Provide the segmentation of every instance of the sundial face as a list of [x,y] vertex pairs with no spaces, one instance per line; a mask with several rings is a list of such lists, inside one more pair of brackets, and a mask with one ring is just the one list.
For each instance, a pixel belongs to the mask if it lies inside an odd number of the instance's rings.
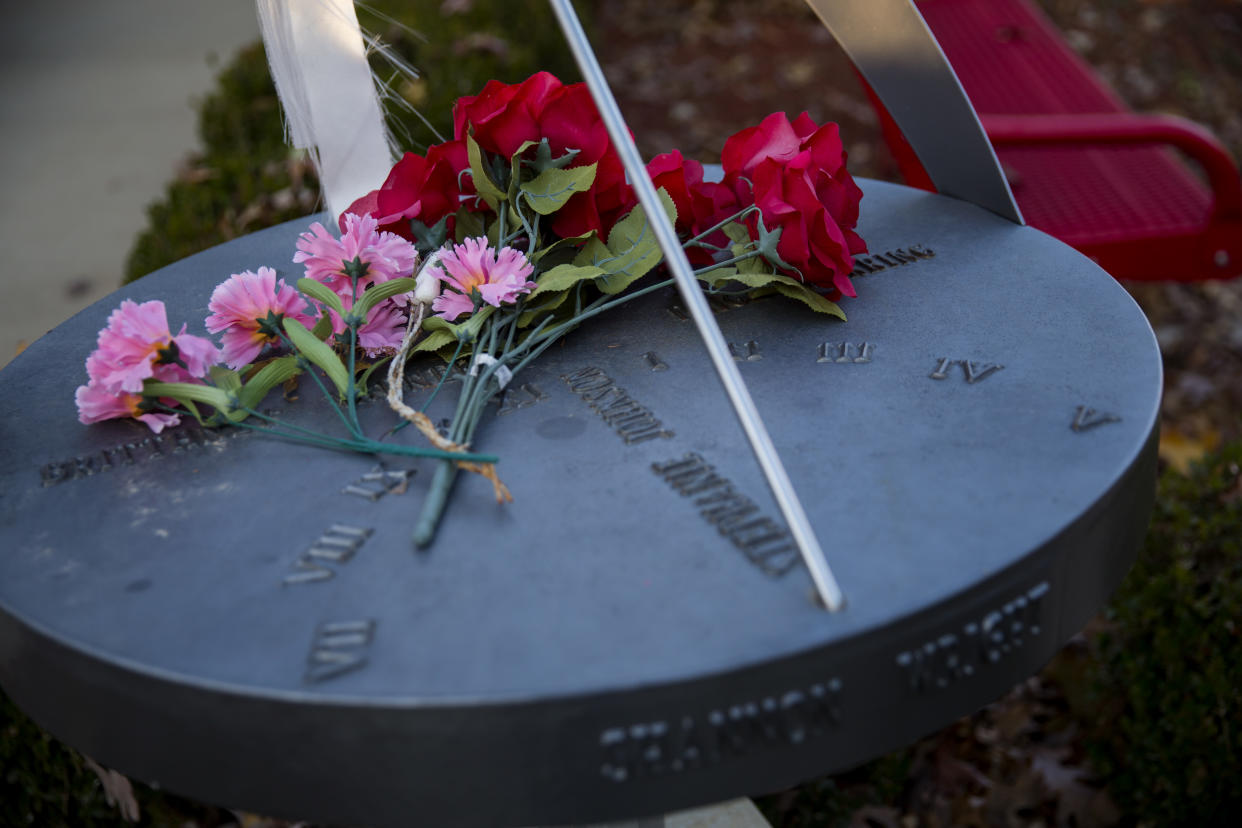
[[[71,400],[94,336],[121,297],[167,300],[170,321],[202,319],[212,285],[240,269],[274,264],[287,280],[300,274],[287,260],[303,221],[247,237],[179,263],[123,290],[40,340],[1,374],[0,683],[41,722],[98,760],[187,794],[248,809],[328,821],[399,825],[409,812],[484,825],[591,821],[650,813],[771,789],[864,760],[983,704],[1041,665],[1096,609],[1127,568],[1151,507],[1160,358],[1144,317],[1112,279],[1066,246],[965,203],[888,184],[864,182],[862,233],[873,252],[860,260],[845,324],[783,300],[715,301],[717,317],[845,594],[846,608],[831,614],[814,602],[809,580],[700,343],[672,290],[591,322],[518,376],[480,432],[476,447],[496,454],[515,503],[498,507],[485,480],[461,475],[433,548],[416,553],[408,540],[433,469],[430,462],[333,453],[232,430],[216,434],[185,425],[156,438],[135,422],[79,426]],[[299,423],[332,429],[332,417],[305,382],[293,404],[273,395],[266,404]],[[440,377],[429,363],[408,371],[406,397],[417,406]],[[360,411],[374,434],[394,422],[379,396]],[[430,414],[447,417],[458,385],[450,379]]]

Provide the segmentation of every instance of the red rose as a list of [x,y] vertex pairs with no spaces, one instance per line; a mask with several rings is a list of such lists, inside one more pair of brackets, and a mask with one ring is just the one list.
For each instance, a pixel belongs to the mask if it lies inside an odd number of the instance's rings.
[[572,150],[578,151],[569,168],[597,164],[596,177],[589,191],[575,194],[552,218],[552,231],[562,237],[576,236],[594,230],[605,236],[614,224],[634,206],[634,199],[619,158],[609,140],[606,129],[585,84],[565,85],[549,73],[541,72],[516,85],[490,81],[479,95],[460,99],[454,108],[455,137],[462,141],[469,133],[483,151],[508,160],[525,141],[548,140],[553,157],[559,157]]
[[408,219],[416,219],[430,227],[442,218],[456,213],[461,203],[461,196],[475,193],[470,178],[460,173],[470,166],[464,141],[451,141],[429,147],[426,157],[407,152],[393,167],[381,188],[360,198],[344,211],[373,216],[379,223],[379,229],[397,233],[412,240]]
[[[684,159],[678,150],[654,157],[646,168],[657,189],[663,188],[673,201],[677,211],[676,229],[684,238],[699,234],[740,209],[736,194],[729,188],[719,182],[705,182],[702,163],[691,159]],[[686,252],[694,265],[707,265],[713,259],[706,248],[690,247]],[[718,247],[727,246],[729,241],[722,231],[704,240]]]
[[459,98],[453,108],[454,126],[454,137],[461,141],[470,133],[483,150],[509,159],[523,142],[541,139],[539,116],[551,95],[564,87],[555,76],[541,71],[518,85],[505,84],[495,80],[489,81],[478,95]]
[[553,158],[572,150],[579,150],[569,168],[597,164],[595,179],[588,191],[576,194],[553,216],[552,231],[562,237],[572,237],[594,230],[605,238],[615,223],[637,204],[632,189],[627,183],[624,168],[586,85],[579,83],[565,86],[549,97],[539,116],[540,135],[548,139]]
[[[845,168],[846,156],[835,124],[816,125],[804,111],[792,124],[784,113],[771,114],[758,126],[741,131],[727,140],[722,157],[726,183],[744,203],[752,200],[760,208],[766,228],[782,230],[776,252],[803,281],[827,289],[831,298],[856,295],[848,276],[853,267],[852,254],[866,251],[865,242],[854,232],[862,193]],[[757,238],[757,226],[752,222],[751,236]]]

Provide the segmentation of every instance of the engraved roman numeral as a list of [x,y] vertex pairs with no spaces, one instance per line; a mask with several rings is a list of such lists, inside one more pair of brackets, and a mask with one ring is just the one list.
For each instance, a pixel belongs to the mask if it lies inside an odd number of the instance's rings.
[[643,356],[649,367],[652,372],[662,372],[668,370],[668,365],[662,361],[654,351],[648,351]]
[[502,395],[500,407],[497,412],[497,416],[503,416],[533,405],[548,398],[547,394],[532,383],[524,383],[519,386],[507,388]]
[[295,571],[285,576],[281,583],[285,585],[293,585],[319,582],[335,577],[336,571],[325,564],[329,563],[340,565],[349,561],[357,552],[372,533],[372,529],[362,528],[341,524],[332,524],[298,559],[293,566]]
[[407,490],[409,478],[413,476],[415,470],[385,470],[380,465],[376,467],[342,489],[341,493],[357,496],[374,502],[389,494],[402,494]]
[[364,667],[367,662],[369,648],[373,638],[376,624],[373,619],[325,622],[316,628],[303,680],[307,683],[318,683]]
[[817,362],[846,363],[870,363],[875,347],[875,343],[865,342],[856,344],[847,342],[832,343],[824,342],[818,346]]
[[1080,405],[1077,409],[1071,425],[1072,430],[1076,432],[1083,432],[1101,425],[1118,422],[1122,419],[1117,415],[1106,412],[1102,412],[1086,406]]
[[983,380],[998,371],[1004,369],[1003,365],[997,363],[977,362],[969,360],[956,360],[942,357],[938,359],[937,365],[929,377],[936,380],[943,380],[948,377],[951,366],[956,364],[962,367],[965,379],[968,384],[974,384]]
[[728,346],[731,355],[735,361],[745,361],[752,362],[761,360],[762,356],[760,352],[758,343],[754,340],[750,340],[742,345],[730,342]]

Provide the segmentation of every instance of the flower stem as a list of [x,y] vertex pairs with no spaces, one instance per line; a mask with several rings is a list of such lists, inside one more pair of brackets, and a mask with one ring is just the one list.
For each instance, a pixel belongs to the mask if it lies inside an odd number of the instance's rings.
[[433,541],[452,486],[455,481],[458,469],[455,462],[442,460],[436,467],[429,490],[411,539],[417,548],[426,548]]

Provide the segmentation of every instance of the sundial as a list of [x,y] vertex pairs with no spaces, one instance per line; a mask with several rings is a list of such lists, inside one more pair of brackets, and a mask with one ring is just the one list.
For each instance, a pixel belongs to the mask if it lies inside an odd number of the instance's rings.
[[[824,610],[677,292],[656,293],[583,327],[525,371],[494,406],[476,444],[495,454],[516,502],[502,507],[474,474],[459,480],[433,547],[415,552],[409,536],[433,469],[430,462],[335,453],[232,430],[216,432],[185,425],[156,436],[132,421],[80,426],[71,400],[89,343],[121,298],[165,300],[171,320],[204,318],[210,285],[242,267],[283,266],[306,220],[255,233],[169,266],[84,311],[29,348],[0,373],[0,684],[38,722],[103,764],[186,795],[259,812],[341,823],[501,825],[580,823],[641,816],[778,788],[861,761],[914,739],[986,703],[1041,666],[1094,613],[1124,573],[1142,536],[1152,501],[1161,367],[1155,340],[1140,310],[1108,275],[1064,244],[966,201],[866,180],[859,231],[868,241],[845,324],[775,299],[712,302],[713,313],[844,591],[840,610]],[[330,427],[333,414],[304,387],[295,402],[273,393],[264,404],[303,425]],[[417,403],[440,381],[440,369],[426,362],[406,372],[406,398]],[[393,422],[379,393],[359,413],[375,434]],[[432,417],[447,416],[451,396],[432,405]]]

